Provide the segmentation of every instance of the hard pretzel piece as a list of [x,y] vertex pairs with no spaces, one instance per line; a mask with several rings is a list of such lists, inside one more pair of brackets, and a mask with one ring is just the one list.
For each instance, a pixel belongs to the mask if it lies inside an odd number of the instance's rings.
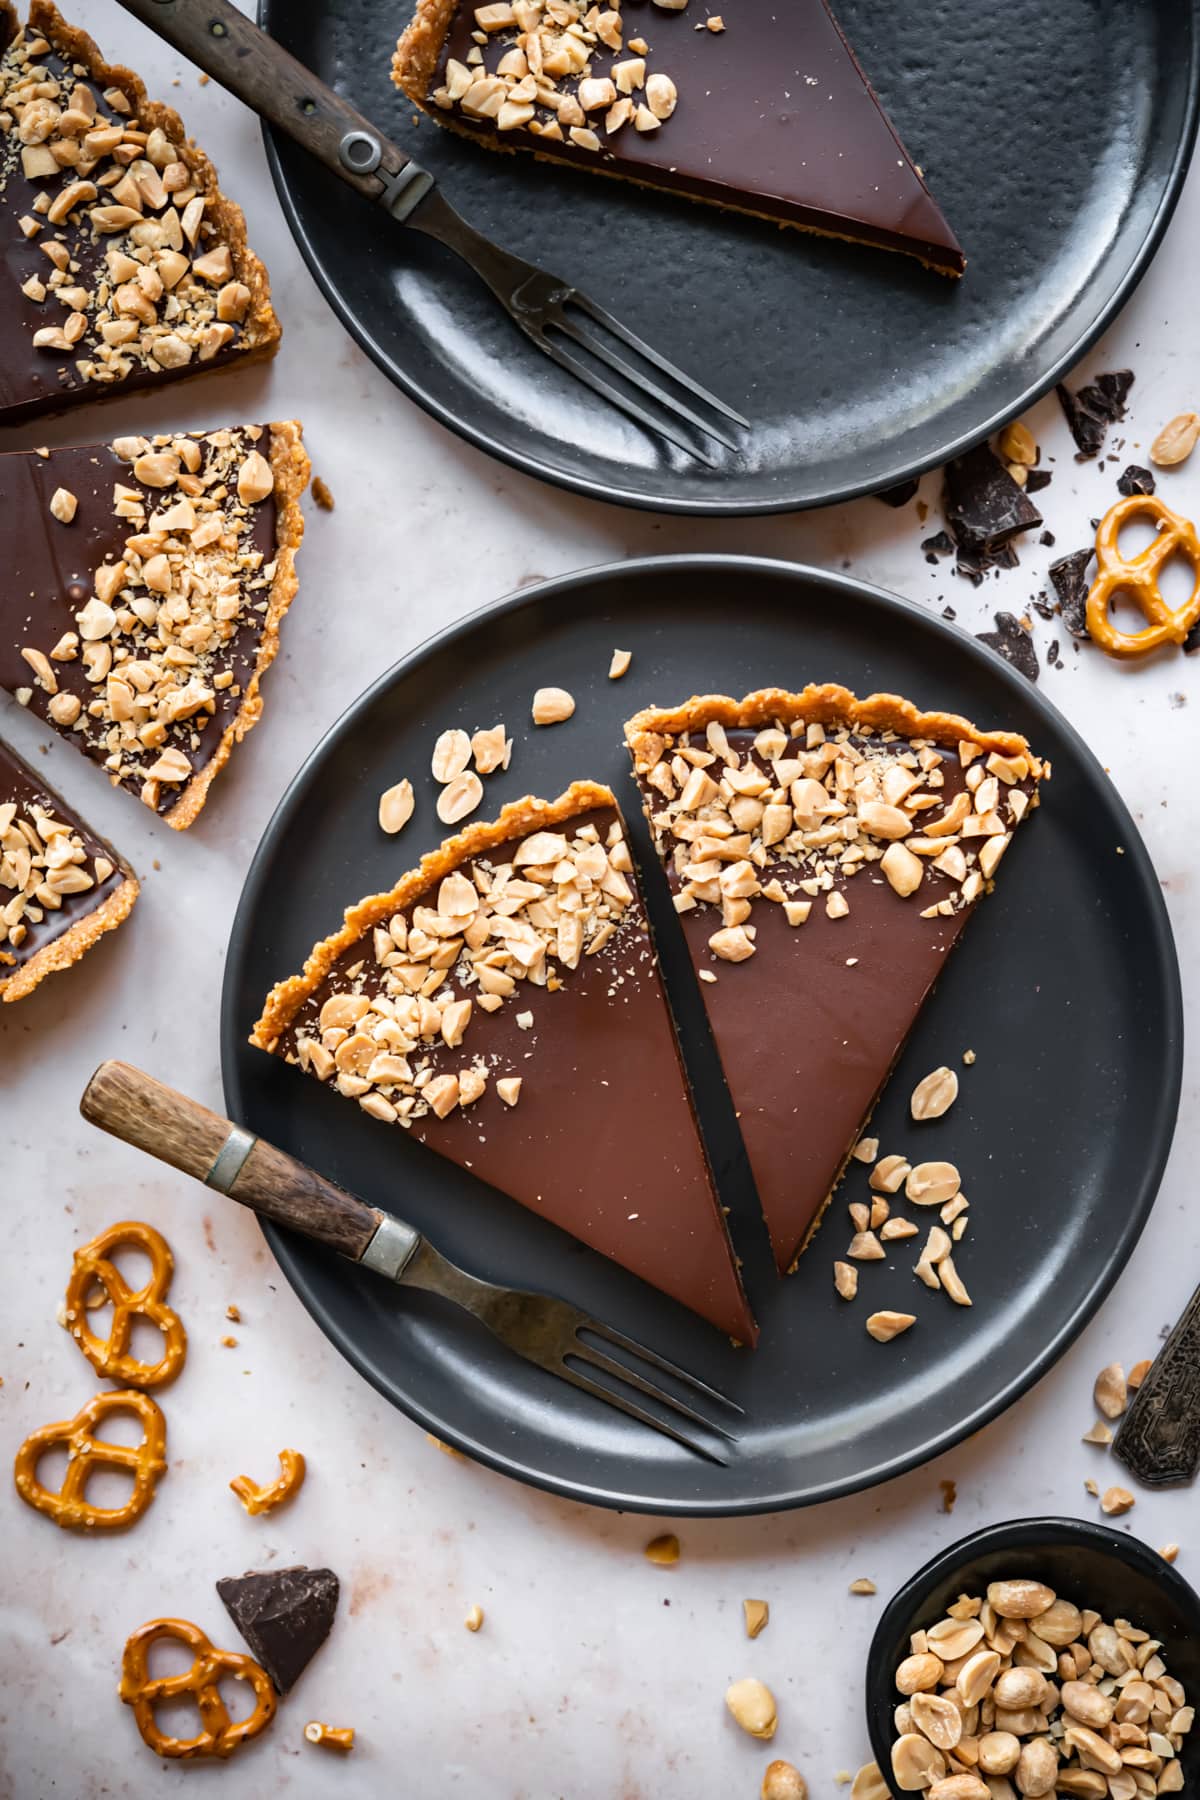
[[[267,1672],[245,1653],[215,1649],[202,1629],[182,1619],[160,1618],[141,1625],[125,1643],[118,1693],[122,1701],[132,1707],[139,1731],[146,1745],[159,1756],[173,1759],[228,1758],[245,1742],[261,1733],[275,1715],[276,1699]],[[176,1699],[186,1694],[194,1697],[204,1730],[188,1740],[169,1736],[159,1731],[154,1710],[158,1702]],[[151,1646],[163,1638],[181,1641],[194,1651],[192,1666],[182,1673],[151,1679],[147,1661]],[[256,1700],[253,1712],[243,1721],[233,1723],[216,1684],[226,1675],[250,1682]]]
[[355,1731],[354,1727],[334,1727],[318,1721],[311,1721],[304,1726],[304,1736],[308,1743],[348,1753],[354,1747]]
[[306,1465],[303,1454],[289,1447],[279,1452],[281,1472],[275,1481],[260,1487],[243,1474],[233,1478],[229,1485],[248,1513],[253,1516],[272,1511],[299,1491],[305,1477]]
[[[187,1345],[186,1332],[176,1313],[164,1301],[174,1270],[173,1256],[165,1240],[154,1228],[142,1222],[124,1221],[113,1225],[76,1251],[65,1298],[67,1329],[95,1370],[101,1375],[136,1388],[154,1388],[172,1382],[183,1367]],[[125,1246],[141,1249],[150,1257],[151,1277],[141,1289],[132,1291],[110,1259],[113,1250]],[[156,1364],[145,1364],[128,1353],[135,1320],[143,1316],[159,1329],[164,1339],[163,1355]],[[99,1284],[114,1309],[108,1339],[96,1337],[89,1326],[87,1300],[94,1284]]]
[[[1200,618],[1200,541],[1192,522],[1175,513],[1155,495],[1133,495],[1115,502],[1101,521],[1096,534],[1097,576],[1090,589],[1086,610],[1087,629],[1095,642],[1110,655],[1121,657],[1141,656],[1167,643],[1182,644]],[[1158,577],[1163,566],[1176,552],[1185,556],[1193,569],[1193,590],[1187,602],[1173,609],[1162,594]],[[1154,521],[1158,534],[1153,543],[1131,557],[1122,556],[1118,541],[1121,528],[1138,517]],[[1147,620],[1147,628],[1134,633],[1119,631],[1109,616],[1110,601],[1118,592],[1129,595]]]
[[[130,1390],[101,1392],[79,1410],[73,1419],[49,1424],[30,1435],[18,1450],[14,1465],[14,1481],[21,1499],[65,1529],[120,1530],[132,1524],[144,1513],[154,1497],[157,1481],[165,1471],[166,1421],[156,1403],[143,1392]],[[133,1490],[120,1508],[101,1508],[86,1501],[86,1488],[91,1472],[101,1466],[133,1472]],[[100,1422],[110,1414],[131,1412],[141,1420],[143,1436],[137,1447],[111,1443],[93,1436]],[[60,1491],[49,1490],[36,1478],[40,1457],[59,1445],[67,1449],[68,1466]]]

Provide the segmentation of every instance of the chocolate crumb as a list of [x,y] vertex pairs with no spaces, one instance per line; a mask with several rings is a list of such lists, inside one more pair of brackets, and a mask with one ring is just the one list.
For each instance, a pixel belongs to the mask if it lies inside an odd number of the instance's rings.
[[335,508],[335,501],[331,491],[328,486],[321,477],[317,476],[312,479],[311,490],[314,501],[321,510],[332,512]]
[[907,504],[917,493],[920,481],[916,478],[912,478],[886,490],[880,491],[875,497],[890,507],[897,509]]
[[939,530],[938,532],[922,540],[920,546],[928,563],[935,564],[939,558],[953,553],[955,548],[954,541],[946,530]]
[[1130,463],[1118,478],[1116,483],[1119,493],[1127,498],[1137,495],[1153,495],[1156,491],[1156,482],[1153,474],[1148,468]]
[[994,613],[996,628],[994,632],[976,634],[978,640],[986,644],[1032,682],[1037,682],[1040,667],[1032,639],[1012,613],[1004,612]]
[[1056,536],[1051,530],[1045,530],[1040,534],[1039,543],[1046,547],[1053,547],[1056,542]]
[[1041,491],[1049,485],[1052,479],[1052,471],[1045,469],[1034,469],[1028,471],[1024,488],[1027,494]]
[[1034,610],[1044,619],[1049,620],[1056,616],[1056,607],[1049,602],[1043,590],[1031,603]]
[[1092,559],[1092,549],[1087,547],[1056,561],[1049,569],[1049,577],[1057,595],[1064,624],[1074,637],[1087,637],[1086,605],[1089,586],[1086,571]]
[[957,614],[955,608],[951,605],[947,604],[943,608],[942,616],[948,620],[953,621],[957,619]]
[[1090,460],[1098,456],[1103,446],[1109,426],[1125,416],[1127,396],[1134,380],[1133,371],[1124,370],[1099,374],[1093,383],[1084,386],[1072,394],[1064,384],[1058,384],[1055,390],[1077,448],[1076,461]]
[[1200,650],[1200,621],[1191,630],[1185,639],[1182,647],[1185,654],[1193,654]]
[[1059,658],[1060,644],[1057,638],[1051,641],[1046,653],[1046,659],[1048,664],[1060,667]]

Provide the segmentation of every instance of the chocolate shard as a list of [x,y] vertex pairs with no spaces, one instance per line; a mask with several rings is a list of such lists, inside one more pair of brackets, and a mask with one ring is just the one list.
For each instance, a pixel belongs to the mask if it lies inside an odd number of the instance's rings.
[[1089,460],[1097,456],[1102,448],[1110,425],[1124,418],[1128,393],[1135,379],[1132,370],[1101,373],[1093,383],[1085,385],[1073,394],[1064,384],[1057,384],[1056,392],[1077,449],[1076,461]]
[[898,509],[905,505],[916,495],[919,485],[919,478],[912,478],[886,490],[879,491],[875,497],[890,507]]
[[1035,469],[1029,469],[1025,484],[1025,493],[1031,494],[1042,490],[1049,486],[1053,478],[1052,473],[1049,469]]
[[1130,464],[1117,479],[1117,487],[1120,494],[1126,497],[1152,495],[1156,492],[1156,482],[1152,471],[1142,466]]
[[936,562],[939,558],[953,553],[955,546],[954,541],[946,530],[941,530],[921,541],[920,547],[928,562]]
[[1040,670],[1036,651],[1031,637],[1012,613],[1000,611],[994,615],[996,627],[994,632],[976,634],[980,642],[985,643],[1031,681],[1036,683]]
[[279,1695],[287,1695],[332,1629],[340,1588],[338,1577],[331,1570],[295,1567],[263,1572],[248,1572],[240,1577],[221,1578],[216,1584],[218,1594],[256,1660],[264,1667]]
[[960,546],[972,552],[977,562],[981,551],[992,557],[1015,536],[1043,523],[1041,513],[988,446],[984,443],[946,466],[944,509],[947,521]]
[[1086,608],[1089,584],[1086,573],[1094,552],[1089,546],[1062,558],[1051,565],[1048,574],[1057,596],[1064,624],[1074,637],[1087,637]]

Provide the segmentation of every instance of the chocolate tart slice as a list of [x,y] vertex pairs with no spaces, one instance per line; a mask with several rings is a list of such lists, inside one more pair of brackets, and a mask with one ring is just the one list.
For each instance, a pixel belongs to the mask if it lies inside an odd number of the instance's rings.
[[0,594],[0,683],[178,830],[191,824],[204,804],[211,782],[262,712],[261,677],[278,650],[280,625],[297,587],[294,558],[304,530],[299,500],[310,469],[296,421],[202,433],[120,438],[111,443],[0,456],[0,520],[6,521]]
[[103,839],[99,838],[25,762],[0,743],[0,1000],[9,1004],[25,997],[49,974],[71,967],[107,932],[114,930],[129,915],[140,888],[131,868]]
[[32,0],[28,25],[22,28],[10,0],[0,2],[0,424],[274,353],[280,336],[264,267],[248,247],[243,212],[220,191],[215,169],[172,110],[151,100],[133,71],[106,63],[91,38],[65,21],[50,0]]
[[882,693],[863,699],[829,684],[794,693],[770,688],[739,701],[714,695],[638,714],[625,728],[638,786],[703,994],[711,1028],[738,1115],[779,1270],[788,1271],[808,1240],[918,1015],[975,906],[991,884],[1016,827],[1036,803],[1044,769],[1022,736],[982,731],[956,715],[922,713],[907,700]]
[[388,893],[369,897],[347,911],[342,929],[315,947],[303,971],[272,990],[250,1040],[334,1087],[374,1119],[397,1126],[700,1314],[739,1342],[756,1338],[707,1162],[615,796],[605,786],[579,781],[554,802],[528,798],[505,807],[496,822],[472,824],[425,858]]
[[685,3],[668,10],[641,0],[614,0],[604,9],[585,0],[516,0],[476,5],[473,0],[418,0],[415,17],[397,43],[392,79],[430,117],[494,150],[522,150],[802,229],[906,253],[947,275],[963,273],[965,256],[824,0],[738,0],[725,22]]

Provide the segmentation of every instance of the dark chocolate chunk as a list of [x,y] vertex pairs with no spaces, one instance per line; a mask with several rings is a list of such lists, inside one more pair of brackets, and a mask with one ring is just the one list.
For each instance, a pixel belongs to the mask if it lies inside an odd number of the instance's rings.
[[1060,644],[1058,638],[1052,640],[1047,650],[1046,655],[1047,663],[1054,666],[1061,666],[1059,659]]
[[1047,469],[1029,469],[1025,485],[1025,493],[1034,493],[1045,489],[1050,483],[1052,479],[1052,472]]
[[1061,383],[1055,388],[1069,428],[1077,446],[1077,461],[1088,460],[1098,456],[1103,446],[1109,425],[1125,417],[1127,395],[1134,379],[1132,371],[1126,370],[1100,374],[1093,383],[1084,386],[1073,394]]
[[916,495],[919,485],[919,478],[912,478],[889,489],[878,492],[875,497],[890,507],[897,509],[905,505]]
[[978,639],[989,646],[1031,681],[1036,682],[1039,674],[1039,664],[1032,638],[1012,613],[999,612],[994,615],[996,627],[995,632],[975,634]]
[[1056,608],[1048,600],[1043,591],[1031,601],[1033,608],[1042,618],[1049,620],[1056,616]]
[[1137,495],[1153,495],[1156,491],[1156,482],[1153,474],[1148,468],[1130,463],[1117,479],[1117,489],[1125,498]]
[[943,607],[942,616],[948,620],[953,621],[957,619],[957,614],[955,608],[948,604]]
[[1049,576],[1058,597],[1061,615],[1068,630],[1076,637],[1087,637],[1086,605],[1089,588],[1086,572],[1093,555],[1092,549],[1087,547],[1054,562],[1049,569]]
[[982,550],[992,557],[1015,536],[1043,522],[1041,514],[986,443],[947,464],[945,475],[945,516],[960,548],[973,552],[972,560],[977,561]]
[[953,553],[955,546],[954,541],[946,530],[941,530],[921,541],[920,548],[925,554],[928,560],[936,561],[940,557]]
[[1049,547],[1053,547],[1056,542],[1055,534],[1049,530],[1044,530],[1039,537],[1039,543],[1044,546]]
[[287,1694],[332,1630],[340,1586],[338,1578],[330,1569],[308,1569],[300,1566],[265,1572],[248,1572],[239,1578],[222,1578],[216,1582],[218,1594],[256,1660],[264,1667],[279,1695]]
[[1182,647],[1185,654],[1193,654],[1200,650],[1200,622],[1198,622],[1189,632],[1183,643]]

